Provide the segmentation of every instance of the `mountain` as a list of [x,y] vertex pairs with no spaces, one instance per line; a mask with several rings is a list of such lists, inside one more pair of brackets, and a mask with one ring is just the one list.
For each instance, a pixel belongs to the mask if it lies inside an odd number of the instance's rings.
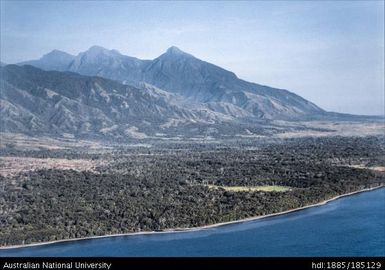
[[77,55],[70,64],[67,69],[69,71],[75,72],[80,74],[94,76],[99,76],[128,83],[135,84],[142,80],[142,71],[149,61],[141,60],[136,58],[123,55],[115,50],[108,50],[99,46],[94,46],[87,50]]
[[147,84],[141,84],[138,88],[100,77],[82,75],[70,72],[45,71],[31,66],[8,65],[0,68],[1,88],[0,104],[1,114],[0,125],[1,131],[26,133],[33,135],[47,134],[60,136],[66,134],[77,137],[87,137],[97,138],[108,137],[116,139],[139,138],[145,138],[149,136],[192,135],[201,135],[205,133],[228,133],[225,129],[240,131],[235,126],[240,127],[236,120],[223,114],[210,111],[204,106],[188,104],[185,100],[180,97]]
[[[88,50],[77,55],[67,66],[65,70],[91,76],[100,76],[137,86],[144,82],[166,91],[176,94],[186,99],[191,103],[204,104],[208,110],[237,118],[262,119],[271,120],[275,119],[292,120],[317,118],[326,114],[323,110],[312,103],[289,91],[256,84],[239,79],[234,73],[217,66],[201,60],[175,47],[171,47],[162,55],[152,60],[143,60],[123,55],[115,50],[109,50],[94,45]],[[42,67],[42,60],[28,61],[28,63],[37,67]],[[56,69],[52,63],[52,70],[62,70],[63,65]]]
[[40,59],[36,60],[27,61],[19,63],[19,65],[31,65],[39,68],[45,70],[49,70],[64,71],[68,70],[70,62],[71,63],[74,59],[76,57],[65,52],[57,50],[54,50],[49,53],[42,56]]
[[298,118],[322,114],[324,111],[312,103],[288,91],[247,82],[238,78],[235,74],[231,72],[214,65],[198,59],[191,55],[186,53],[175,47],[171,47],[167,52],[152,61],[150,65],[146,66],[143,80],[158,87],[186,97],[191,100],[202,102],[209,104],[212,110],[231,113],[229,108],[232,104],[243,111],[243,116],[234,112],[233,116],[238,117],[245,116],[269,119],[289,119]]

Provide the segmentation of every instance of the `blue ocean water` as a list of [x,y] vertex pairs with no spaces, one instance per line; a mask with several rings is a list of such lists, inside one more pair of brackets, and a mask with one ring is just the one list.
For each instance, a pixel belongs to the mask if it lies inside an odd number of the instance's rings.
[[361,193],[333,201],[325,205],[311,208],[279,216],[202,230],[187,232],[102,238],[98,239],[66,242],[18,249],[0,250],[0,256],[142,256],[385,256],[385,187],[373,191]]

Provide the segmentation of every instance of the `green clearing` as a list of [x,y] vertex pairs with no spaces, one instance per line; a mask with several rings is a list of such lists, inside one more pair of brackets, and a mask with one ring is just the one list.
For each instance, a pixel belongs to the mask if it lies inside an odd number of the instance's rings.
[[206,185],[210,188],[222,188],[226,190],[226,191],[241,192],[253,192],[257,191],[274,192],[282,192],[289,191],[290,189],[290,187],[274,185],[258,186],[222,186],[210,185]]

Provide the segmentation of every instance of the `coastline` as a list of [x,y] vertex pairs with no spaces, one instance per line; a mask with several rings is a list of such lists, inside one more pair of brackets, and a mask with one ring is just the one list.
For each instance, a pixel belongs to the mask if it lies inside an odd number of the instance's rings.
[[367,188],[336,196],[327,200],[322,201],[318,203],[313,204],[287,210],[280,212],[259,216],[252,217],[226,222],[217,223],[213,224],[196,227],[184,228],[175,228],[165,229],[162,231],[150,231],[136,232],[116,234],[96,236],[92,236],[80,238],[75,238],[58,240],[28,244],[8,246],[0,246],[0,250],[6,250],[24,248],[46,245],[76,241],[88,240],[104,238],[111,237],[119,237],[128,236],[143,235],[158,234],[177,233],[190,232],[202,230],[224,226],[234,224],[258,220],[287,214],[307,209],[309,208],[321,206],[333,201],[337,200],[341,198],[351,196],[360,193],[372,191],[377,189],[384,188],[385,185],[381,185],[375,187]]

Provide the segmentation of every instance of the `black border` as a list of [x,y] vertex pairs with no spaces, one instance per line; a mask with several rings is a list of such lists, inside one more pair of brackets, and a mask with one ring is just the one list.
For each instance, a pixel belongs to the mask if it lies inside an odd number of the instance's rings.
[[[353,270],[360,269],[381,270],[385,269],[385,257],[295,257],[267,257],[260,258],[242,257],[148,257],[74,257],[30,257],[26,258],[12,257],[4,257],[0,259],[0,269],[9,269],[11,268],[4,267],[5,263],[13,264],[14,263],[39,263],[41,268],[29,268],[17,267],[12,269],[50,269],[42,267],[43,262],[60,263],[73,263],[73,269],[107,269],[106,267],[102,268],[75,268],[75,262],[102,263],[111,264],[110,270],[121,269],[184,269],[189,267],[200,270],[209,268],[212,269],[225,267],[236,269],[293,269],[297,270],[306,269],[323,269],[327,270],[342,269]],[[64,270],[69,268],[60,268]]]

